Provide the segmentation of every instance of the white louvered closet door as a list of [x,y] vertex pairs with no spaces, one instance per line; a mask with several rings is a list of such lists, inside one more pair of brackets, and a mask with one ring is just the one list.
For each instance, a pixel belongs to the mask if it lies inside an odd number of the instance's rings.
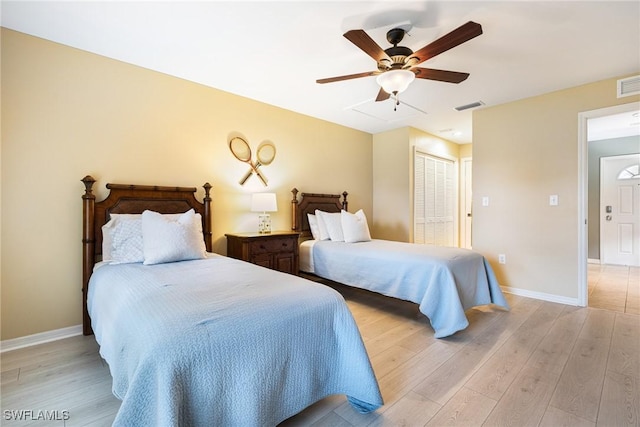
[[414,183],[414,242],[416,243],[440,246],[454,246],[455,182],[455,165],[453,161],[430,156],[419,152],[415,152]]

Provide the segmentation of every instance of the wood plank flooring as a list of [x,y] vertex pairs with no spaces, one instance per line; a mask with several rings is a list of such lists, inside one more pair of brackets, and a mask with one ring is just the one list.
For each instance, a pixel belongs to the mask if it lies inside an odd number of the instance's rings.
[[588,306],[596,308],[600,308],[608,310],[640,315],[640,267],[634,267],[610,265],[588,264]]
[[[331,396],[313,405],[294,417],[283,422],[281,426],[529,426],[640,426],[640,316],[624,312],[568,306],[506,294],[511,306],[509,313],[489,306],[467,311],[471,326],[447,339],[435,339],[430,325],[414,304],[327,282],[343,294],[358,324],[381,387],[385,405],[373,414],[357,414],[342,396]],[[100,357],[93,337],[75,337],[5,353],[0,356],[1,369],[2,426],[110,426],[121,403],[111,393],[111,379],[108,367]],[[6,419],[11,410],[56,411],[67,411],[68,419],[55,421],[19,421]]]

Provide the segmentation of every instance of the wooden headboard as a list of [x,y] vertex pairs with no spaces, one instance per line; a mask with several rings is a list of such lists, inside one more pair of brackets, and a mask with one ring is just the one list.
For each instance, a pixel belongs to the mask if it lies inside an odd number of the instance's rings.
[[82,236],[83,254],[83,334],[88,335],[92,334],[91,324],[87,309],[87,300],[89,280],[96,262],[101,260],[102,250],[102,226],[108,222],[111,214],[140,214],[145,210],[152,210],[163,214],[182,213],[192,209],[201,214],[203,235],[207,251],[212,251],[211,212],[210,183],[204,184],[205,196],[202,203],[195,198],[196,187],[175,187],[117,184],[105,184],[110,191],[108,198],[96,203],[92,189],[96,180],[90,176],[86,176],[81,180],[85,186],[85,192],[83,196],[83,232]]
[[[298,190],[295,188],[291,190],[293,195],[292,202],[292,229],[301,233],[301,237],[311,237],[307,214],[314,214],[316,209],[326,212],[340,212],[342,209],[348,211],[348,203],[347,198],[348,194],[345,190],[342,194],[329,194],[301,193],[301,200],[298,202]],[[342,202],[340,199],[342,195]]]

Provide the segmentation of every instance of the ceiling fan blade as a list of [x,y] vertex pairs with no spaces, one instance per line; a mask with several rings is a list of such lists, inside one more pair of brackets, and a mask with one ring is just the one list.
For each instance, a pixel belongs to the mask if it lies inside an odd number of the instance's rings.
[[417,78],[440,81],[444,82],[453,83],[459,83],[465,80],[469,77],[469,73],[451,71],[417,67],[413,67],[409,69],[415,73]]
[[335,77],[320,79],[316,80],[316,82],[321,84],[334,82],[352,79],[370,76],[379,74],[379,71],[369,71],[371,72],[366,72],[348,75],[339,76]]
[[375,100],[375,102],[383,101],[389,98],[390,96],[390,94],[386,92],[381,88],[380,89],[377,96]]
[[392,61],[382,48],[362,29],[357,29],[346,32],[343,36],[366,53],[377,62],[383,60]]
[[417,51],[406,60],[407,64],[413,66],[442,53],[482,34],[482,29],[481,25],[472,21],[470,21],[461,26]]

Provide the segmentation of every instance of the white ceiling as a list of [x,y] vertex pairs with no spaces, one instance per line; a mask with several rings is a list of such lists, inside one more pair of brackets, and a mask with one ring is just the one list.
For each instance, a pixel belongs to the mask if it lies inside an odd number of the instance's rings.
[[588,140],[592,141],[619,138],[640,135],[640,111],[631,111],[629,112],[621,113],[608,116],[592,118],[587,121],[587,130]]
[[[458,143],[471,143],[471,110],[456,112],[455,107],[478,101],[490,106],[617,76],[640,73],[640,5],[639,1],[429,1],[415,2],[393,1],[232,1],[142,1],[138,2],[116,1],[3,1],[1,5],[1,26],[182,78],[287,109],[371,133],[411,126]],[[482,24],[484,34],[423,63],[423,67],[469,72],[471,76],[460,85],[416,79],[400,98],[402,103],[394,113],[392,100],[374,104],[378,89],[374,76],[322,85],[314,83],[316,79],[375,70],[375,62],[341,35],[348,30],[362,28],[383,48],[389,47],[385,37],[386,31],[396,26],[410,29],[402,44],[415,51],[470,20]]]

